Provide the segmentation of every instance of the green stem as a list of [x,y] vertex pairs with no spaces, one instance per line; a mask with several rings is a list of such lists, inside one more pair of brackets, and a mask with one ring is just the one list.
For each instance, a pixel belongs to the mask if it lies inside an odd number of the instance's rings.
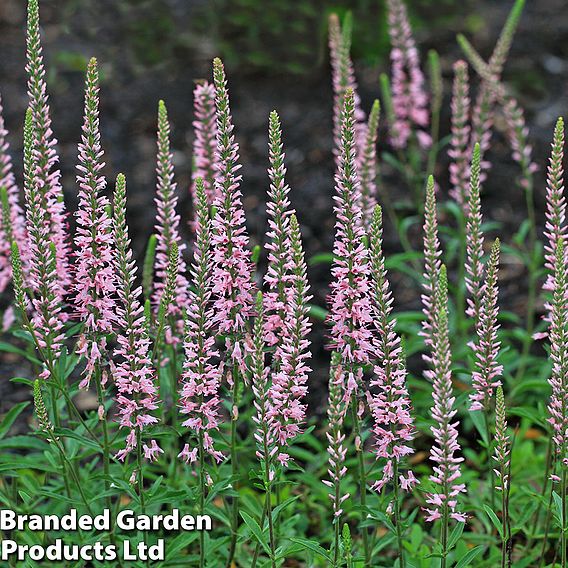
[[398,470],[398,464],[395,460],[393,476],[394,487],[393,491],[394,509],[394,520],[396,532],[399,561],[399,568],[405,568],[406,564],[404,552],[400,505],[399,488],[398,477],[399,479]]
[[566,533],[567,525],[566,521],[567,507],[566,499],[567,479],[567,474],[566,469],[563,464],[563,468],[561,482],[562,525],[561,528],[561,568],[566,568],[567,564],[567,546]]
[[[351,402],[353,425],[356,441],[356,448],[358,459],[358,471],[360,495],[360,500],[361,508],[363,512],[366,510],[366,472],[362,444],[360,421],[357,411],[357,401],[355,393],[352,397],[352,404]],[[364,528],[362,532],[362,537],[364,553],[364,564],[365,568],[369,568],[371,564],[370,552],[368,540],[368,529]],[[339,524],[338,522],[337,530],[339,530]]]
[[137,445],[136,447],[137,451],[137,456],[138,478],[138,490],[141,510],[142,514],[145,514],[145,509],[144,486],[143,488],[144,480],[143,471],[142,448],[142,439],[141,432],[138,427],[136,431]]
[[[199,470],[200,492],[200,514],[203,515],[205,508],[205,493],[206,491],[205,474],[204,445],[203,440],[203,431],[199,430]],[[204,531],[200,531],[200,557],[199,564],[200,568],[204,568],[205,564],[205,536]]]
[[265,501],[266,515],[268,519],[270,551],[270,556],[271,564],[272,568],[276,568],[276,549],[274,531],[272,516],[272,505],[271,501],[272,495],[272,483],[270,479],[270,451],[268,445],[268,434],[266,426],[264,426],[263,438],[265,470]]
[[233,383],[232,394],[231,425],[231,445],[230,450],[233,481],[235,488],[235,494],[232,498],[231,533],[231,538],[229,552],[226,567],[230,568],[232,562],[236,551],[236,545],[238,525],[238,509],[239,503],[236,480],[238,474],[237,447],[237,430],[238,408],[238,396],[239,374],[237,366],[233,364]]
[[[448,542],[448,506],[444,504],[443,509],[442,518],[441,535],[440,539],[442,548],[440,568],[446,568],[447,564],[447,558],[448,552],[447,548]],[[447,491],[445,491],[445,495],[448,495]]]

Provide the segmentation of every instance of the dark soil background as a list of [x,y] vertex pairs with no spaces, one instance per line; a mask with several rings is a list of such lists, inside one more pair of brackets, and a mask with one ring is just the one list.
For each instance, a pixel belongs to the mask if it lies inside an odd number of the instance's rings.
[[[188,220],[192,137],[192,91],[195,80],[210,77],[210,61],[220,54],[226,63],[237,138],[241,148],[244,200],[253,243],[262,243],[265,224],[264,196],[267,188],[267,116],[272,109],[278,109],[283,124],[292,203],[298,212],[308,257],[331,250],[334,220],[332,211],[333,173],[331,126],[332,102],[326,33],[327,14],[332,10],[354,10],[354,57],[364,107],[368,109],[379,94],[378,75],[388,69],[388,43],[383,0],[358,0],[347,2],[236,0],[43,0],[40,5],[54,130],[58,139],[68,210],[76,208],[75,161],[82,119],[83,73],[88,57],[97,56],[101,71],[101,127],[109,180],[121,171],[127,175],[129,194],[129,217],[136,253],[140,256],[153,227],[154,211],[155,128],[158,99],[165,99],[170,114],[181,211]],[[568,5],[566,0],[528,0],[503,78],[525,108],[536,161],[541,168],[536,177],[536,196],[539,224],[543,221],[544,171],[554,122],[568,107]],[[440,54],[445,78],[445,100],[441,135],[447,134],[452,63],[462,56],[454,37],[463,31],[483,56],[488,58],[513,1],[506,0],[410,1],[420,53],[434,47]],[[22,125],[26,106],[25,43],[25,0],[0,0],[0,85],[17,175],[21,174]],[[518,174],[502,135],[496,134],[490,156],[493,166],[484,189],[483,208],[486,217],[502,224],[499,234],[507,243],[525,216],[524,198],[515,181]],[[509,309],[524,313],[523,268],[504,258],[502,302]],[[25,372],[16,357],[1,354],[0,412],[28,393],[17,391],[7,379]],[[315,326],[312,401],[317,408],[326,371],[323,325]],[[394,275],[396,309],[416,309],[419,291]],[[309,272],[315,303],[324,306],[329,276],[327,266],[314,266]],[[384,166],[384,188],[394,202],[409,197],[395,174]],[[443,150],[436,173],[445,196],[447,189],[447,159]],[[386,253],[401,250],[393,228],[386,225]]]

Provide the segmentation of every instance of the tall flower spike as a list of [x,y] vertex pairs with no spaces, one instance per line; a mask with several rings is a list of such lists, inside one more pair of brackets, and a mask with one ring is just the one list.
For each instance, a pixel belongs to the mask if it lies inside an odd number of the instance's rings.
[[497,462],[497,467],[494,471],[496,475],[497,481],[496,490],[506,493],[509,487],[510,449],[510,442],[507,430],[506,409],[503,391],[500,385],[496,391],[496,402],[495,406],[496,412],[495,437],[495,449],[493,459]]
[[348,89],[353,90],[354,103],[355,139],[357,151],[357,159],[362,161],[367,131],[366,116],[361,107],[361,103],[357,88],[354,69],[350,54],[352,37],[352,16],[349,11],[345,16],[342,28],[336,14],[331,14],[329,20],[329,36],[330,56],[332,71],[332,83],[334,95],[334,114],[333,119],[336,162],[338,162],[341,149],[341,128],[345,94]]
[[412,33],[404,0],[387,0],[389,29],[389,33],[391,40],[392,87],[393,101],[396,121],[391,130],[392,143],[395,148],[404,148],[415,128],[417,137],[421,146],[426,147],[431,144],[430,136],[423,129],[428,126],[429,119],[428,104],[428,97],[426,93],[424,76],[420,67],[419,56]]
[[78,353],[85,356],[86,362],[85,374],[80,386],[84,388],[89,386],[90,380],[96,366],[102,362],[106,346],[106,335],[112,331],[115,307],[114,297],[115,283],[113,255],[112,222],[109,215],[109,200],[103,194],[107,182],[101,171],[104,166],[99,127],[99,91],[97,62],[94,58],[89,61],[86,79],[84,118],[81,141],[78,146],[79,159],[77,180],[79,187],[79,202],[76,214],[77,226],[75,241],[77,263],[74,282],[74,301],[80,321],[84,322],[84,329],[78,344]]
[[[382,248],[383,244],[382,214],[380,207],[376,205],[369,234],[369,245],[372,280],[373,320],[376,329],[375,340],[376,356],[373,377],[369,386],[376,388],[376,394],[369,394],[369,405],[374,421],[373,432],[376,443],[376,458],[385,460],[382,477],[373,487],[379,492],[397,474],[400,460],[414,452],[408,444],[414,439],[415,432],[410,412],[411,404],[406,384],[406,370],[401,355],[401,339],[395,330],[396,320],[391,317],[393,299],[388,280]],[[405,490],[410,490],[417,481],[410,470],[406,477],[402,474],[392,482],[397,483]]]
[[[292,263],[290,245],[290,216],[293,212],[288,196],[290,189],[285,180],[286,169],[284,163],[284,157],[280,121],[276,111],[271,111],[269,125],[269,156],[270,166],[268,172],[270,180],[270,186],[268,191],[267,210],[269,229],[267,233],[268,241],[265,245],[268,255],[268,267],[264,278],[264,282],[268,290],[263,296],[264,300],[265,322],[265,338],[269,346],[277,345],[277,351],[284,341],[284,325],[289,307],[288,302],[289,290],[292,279],[290,272]],[[280,358],[275,353],[275,359]]]
[[464,206],[467,200],[469,173],[469,144],[471,128],[469,124],[470,114],[469,81],[467,64],[461,60],[454,64],[454,74],[453,91],[451,105],[451,131],[452,135],[448,154],[452,161],[449,167],[452,188],[450,192],[451,197],[460,205]]
[[333,353],[330,371],[328,407],[327,411],[328,419],[328,430],[326,434],[328,445],[327,451],[329,456],[328,461],[329,466],[328,471],[330,479],[321,481],[332,490],[329,495],[333,505],[334,523],[338,523],[341,515],[343,502],[349,498],[349,493],[342,494],[341,483],[347,472],[345,462],[347,450],[344,445],[345,437],[343,430],[343,424],[345,416],[346,406],[343,399],[343,376],[344,372],[341,367],[341,356],[337,353]]
[[270,368],[265,364],[265,349],[262,293],[258,291],[256,303],[256,313],[253,334],[253,342],[250,367],[251,384],[254,397],[253,402],[255,413],[252,419],[256,426],[254,436],[256,443],[256,455],[262,465],[266,485],[274,479],[275,474],[274,457],[277,451],[276,442],[274,438],[272,425],[273,419],[269,415]]
[[[489,166],[483,159],[490,145],[492,132],[495,95],[494,90],[489,81],[483,80],[477,96],[472,116],[472,127],[470,145],[470,149],[479,142],[482,161],[481,166],[484,171]],[[499,37],[493,52],[489,60],[489,72],[494,79],[499,80],[509,53],[513,38],[525,4],[525,0],[516,0]]]
[[481,228],[482,218],[480,200],[480,182],[481,156],[480,145],[476,144],[474,149],[471,167],[470,180],[470,185],[467,202],[466,236],[466,245],[465,282],[468,293],[466,314],[474,319],[477,325],[481,300],[484,269],[482,261],[484,236]]
[[61,299],[60,281],[57,276],[56,253],[45,219],[47,214],[42,205],[42,197],[39,186],[39,181],[35,174],[37,167],[34,149],[34,127],[32,111],[27,110],[24,128],[24,190],[26,209],[26,224],[29,242],[30,264],[28,283],[33,293],[32,305],[33,313],[31,324],[39,346],[47,360],[48,368],[41,373],[41,377],[47,379],[51,374],[49,369],[58,356],[64,338]]
[[306,407],[303,401],[308,391],[307,382],[310,369],[305,362],[311,357],[308,337],[311,327],[308,315],[308,303],[311,298],[307,281],[307,271],[302,246],[299,226],[296,217],[291,215],[289,228],[291,265],[290,269],[291,277],[290,289],[288,295],[289,309],[284,322],[283,337],[279,355],[280,360],[277,371],[272,375],[272,383],[269,393],[270,408],[268,416],[272,422],[272,429],[280,450],[278,457],[281,463],[287,464],[288,454],[282,451],[300,432],[301,426],[305,419]]
[[336,216],[331,291],[329,299],[330,309],[329,322],[331,326],[331,347],[340,353],[342,366],[347,375],[346,398],[356,389],[355,366],[368,362],[371,348],[370,316],[368,252],[364,244],[365,233],[361,225],[361,210],[356,204],[359,184],[356,171],[354,135],[354,100],[353,91],[346,90],[341,136],[341,150],[339,164],[335,178],[336,190],[334,211]]
[[3,114],[2,100],[0,96],[0,186],[5,192],[7,208],[3,205],[0,217],[0,294],[4,291],[10,282],[12,276],[10,258],[12,240],[15,240],[18,245],[25,267],[27,255],[26,247],[27,241],[25,226],[25,219],[20,202],[19,192],[12,169],[12,162],[9,152],[9,144],[7,140],[8,132],[5,127]]
[[454,419],[457,412],[452,387],[451,356],[449,338],[447,284],[446,267],[442,265],[435,295],[434,305],[435,313],[432,332],[433,343],[431,361],[431,370],[425,371],[425,376],[433,382],[433,405],[430,412],[435,424],[431,429],[435,439],[430,451],[430,458],[435,464],[430,480],[440,488],[427,495],[426,503],[433,508],[425,508],[427,521],[434,521],[448,516],[460,522],[465,522],[467,516],[456,510],[459,493],[465,492],[465,485],[457,482],[461,475],[459,463],[464,459],[455,455],[460,448],[458,441],[458,421]]
[[194,119],[193,123],[194,133],[194,141],[193,152],[194,166],[192,174],[192,192],[197,210],[196,182],[197,178],[202,178],[209,205],[213,203],[217,195],[216,191],[215,178],[217,170],[216,145],[217,131],[215,113],[215,89],[208,81],[196,85],[193,92],[194,98]]
[[[113,354],[120,359],[113,373],[117,389],[117,403],[120,420],[120,427],[128,429],[125,448],[117,452],[117,459],[123,461],[128,454],[136,449],[145,428],[159,421],[152,413],[158,407],[156,375],[149,357],[150,340],[146,324],[143,307],[140,302],[141,288],[135,286],[136,266],[132,257],[132,253],[126,220],[126,179],[120,173],[117,177],[114,198],[114,212],[113,225],[116,250],[115,261],[115,269],[117,277],[117,293],[118,301],[116,309],[117,325],[117,345]],[[152,439],[151,447],[145,446],[145,456],[152,461],[162,451]]]
[[376,184],[377,172],[377,151],[376,147],[380,114],[380,104],[377,99],[373,105],[370,113],[366,131],[366,135],[359,167],[361,181],[360,190],[360,196],[363,228],[367,229],[371,223],[374,209],[377,203],[377,188]]
[[[252,315],[254,306],[251,253],[248,248],[249,238],[246,229],[240,184],[242,176],[237,173],[241,166],[238,162],[238,145],[235,141],[224,68],[221,60],[216,58],[213,65],[217,126],[217,164],[218,170],[215,182],[217,189],[215,203],[216,212],[212,224],[212,238],[214,271],[213,275],[214,317],[221,333],[239,335],[244,332],[247,319]],[[237,342],[230,346],[235,362],[239,362],[242,348]]]
[[59,281],[58,294],[62,297],[71,282],[71,276],[69,268],[69,248],[67,230],[67,222],[62,188],[60,182],[60,170],[56,167],[59,159],[55,149],[56,141],[52,132],[40,36],[38,0],[28,0],[27,38],[27,51],[28,93],[33,121],[33,149],[36,166],[34,172],[37,182],[39,194],[38,205],[44,208],[46,215],[44,221],[56,250],[57,277]]
[[552,371],[549,381],[552,391],[548,408],[550,417],[548,421],[552,425],[553,433],[552,438],[557,456],[562,468],[565,468],[568,462],[568,441],[567,437],[568,427],[568,291],[568,280],[565,243],[564,239],[558,239],[556,243],[555,257],[554,286],[551,310],[551,320],[549,329],[550,357],[552,364]]
[[[189,428],[197,438],[202,437],[204,449],[219,462],[223,459],[222,453],[215,449],[211,432],[218,430],[220,417],[220,404],[219,393],[222,371],[218,362],[219,354],[215,346],[216,339],[214,330],[211,305],[212,291],[211,267],[212,253],[208,201],[203,180],[199,177],[196,181],[197,208],[196,243],[191,271],[192,288],[189,293],[189,301],[186,311],[184,349],[185,357],[181,382],[180,400],[181,412],[186,418],[182,425]],[[187,443],[178,457],[188,462],[193,462],[197,459],[198,445]]]
[[157,170],[157,183],[156,200],[157,214],[155,228],[157,241],[154,265],[155,269],[155,280],[153,290],[152,302],[158,310],[166,283],[166,276],[170,252],[175,244],[178,250],[178,269],[174,297],[174,301],[169,303],[166,315],[177,322],[177,328],[169,331],[174,335],[167,338],[173,342],[177,331],[181,331],[183,324],[183,311],[188,302],[187,297],[188,282],[185,275],[186,265],[182,255],[186,245],[182,244],[179,233],[180,215],[176,212],[177,200],[176,189],[170,145],[170,127],[165,103],[160,100],[158,105]]
[[[438,282],[441,263],[440,257],[442,253],[438,236],[438,227],[434,178],[430,176],[427,181],[423,231],[424,231],[424,276],[423,292],[421,296],[424,318],[422,322],[422,330],[419,334],[424,338],[425,344],[429,352],[432,348],[432,326],[435,314],[433,304],[435,291]],[[425,361],[430,362],[429,354],[424,354],[423,357]]]
[[494,389],[501,385],[500,378],[503,368],[497,361],[500,347],[500,343],[497,337],[498,326],[497,321],[499,311],[498,304],[498,272],[500,244],[497,238],[492,247],[486,271],[486,278],[481,290],[482,295],[479,313],[479,319],[476,330],[477,338],[473,346],[475,357],[475,368],[472,375],[472,386],[474,391],[469,397],[471,403],[470,407],[471,411],[484,409],[488,410],[490,401],[493,396]]
[[556,260],[556,248],[558,240],[566,241],[568,232],[566,224],[566,202],[564,194],[564,172],[563,168],[564,150],[564,120],[560,117],[556,123],[551,155],[547,172],[546,213],[546,219],[544,235],[548,241],[545,245],[545,267],[549,272],[544,288],[546,290],[554,290],[554,278],[552,274],[555,268]]

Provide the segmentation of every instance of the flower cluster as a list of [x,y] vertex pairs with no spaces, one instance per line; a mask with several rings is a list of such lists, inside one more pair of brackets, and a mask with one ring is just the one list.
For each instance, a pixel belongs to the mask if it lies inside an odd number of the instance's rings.
[[[166,277],[170,254],[174,246],[178,248],[177,272],[175,276],[175,288],[173,297],[166,310],[166,315],[179,322],[180,326],[183,319],[182,314],[184,309],[188,304],[187,292],[188,284],[185,274],[186,270],[185,262],[182,255],[185,245],[181,243],[179,232],[180,216],[176,211],[177,199],[169,137],[170,129],[166,107],[164,101],[159,101],[158,109],[157,168],[157,180],[156,201],[157,211],[155,231],[157,238],[155,257],[155,272],[153,302],[157,310],[160,306],[166,285]],[[168,328],[169,338],[173,342],[172,330]]]
[[[192,283],[194,287],[189,293],[189,299],[185,317],[184,361],[180,395],[181,414],[187,417],[182,425],[189,428],[196,433],[205,450],[217,460],[222,460],[222,454],[214,448],[210,432],[218,428],[220,408],[219,392],[222,370],[217,361],[219,354],[215,345],[211,299],[212,294],[211,263],[212,252],[211,246],[210,223],[204,181],[199,177],[196,181],[197,212],[196,235],[196,244],[192,269]],[[196,460],[198,448],[186,444],[179,456],[186,461],[192,462]]]
[[106,349],[106,334],[112,332],[115,308],[114,294],[115,290],[113,259],[113,246],[112,223],[108,213],[110,202],[103,193],[106,186],[106,178],[101,174],[104,166],[99,127],[98,73],[96,60],[91,58],[87,70],[84,119],[81,141],[79,145],[79,160],[77,181],[79,185],[79,206],[76,214],[77,222],[76,236],[74,240],[77,260],[73,284],[75,305],[79,319],[85,323],[83,334],[79,342],[78,354],[86,357],[85,376],[80,386],[87,387],[96,368],[104,359],[103,355]]
[[388,11],[389,33],[391,39],[392,89],[394,110],[396,121],[391,127],[391,142],[395,148],[405,148],[411,135],[416,127],[416,135],[421,146],[428,147],[431,143],[431,139],[424,129],[429,124],[428,97],[425,90],[424,77],[420,65],[419,57],[408,18],[405,3],[401,0],[387,0]]
[[336,190],[334,211],[336,215],[334,250],[333,278],[329,302],[330,306],[331,348],[340,352],[347,376],[346,394],[352,393],[356,386],[356,379],[354,365],[367,363],[371,347],[369,287],[368,274],[368,255],[364,242],[365,234],[361,224],[361,211],[357,204],[357,198],[359,183],[356,170],[354,135],[354,91],[347,89],[342,120],[341,149],[339,164],[335,178]]
[[194,119],[193,124],[195,140],[193,148],[194,166],[192,174],[192,195],[196,198],[196,180],[202,178],[208,202],[213,203],[217,197],[215,179],[217,168],[216,146],[217,140],[217,132],[215,108],[215,89],[208,81],[196,85],[193,92],[194,100]]
[[447,279],[445,266],[442,264],[433,304],[432,337],[433,343],[431,359],[432,369],[425,372],[425,376],[433,382],[433,404],[431,412],[435,425],[431,429],[434,436],[434,444],[430,450],[430,458],[436,465],[430,480],[439,487],[433,492],[428,494],[426,502],[431,508],[425,508],[427,522],[443,518],[446,515],[460,522],[466,522],[466,515],[457,510],[458,496],[465,491],[465,485],[457,482],[461,476],[460,464],[464,459],[455,455],[460,448],[458,441],[458,421],[454,419],[457,412],[455,405],[455,397],[452,393],[451,353],[449,340],[448,315]]
[[[377,458],[384,458],[386,462],[381,479],[373,485],[379,492],[399,471],[399,461],[414,452],[408,444],[414,439],[415,433],[411,413],[411,404],[406,384],[406,371],[402,356],[401,338],[395,331],[396,321],[391,318],[393,300],[389,285],[382,248],[382,219],[381,208],[377,206],[374,213],[369,236],[373,302],[373,321],[376,328],[376,363],[374,367],[374,376],[369,385],[378,389],[374,396],[369,395],[369,405],[374,421],[373,432],[375,437]],[[406,477],[402,474],[393,482],[398,483],[405,490],[410,490],[417,482],[412,471],[408,471]]]
[[[117,176],[114,198],[114,216],[113,221],[114,239],[116,248],[115,267],[118,301],[116,309],[117,343],[114,354],[119,360],[113,373],[118,393],[116,398],[121,427],[129,430],[125,448],[118,452],[117,458],[122,461],[131,452],[140,447],[142,430],[148,426],[157,423],[158,419],[152,413],[158,406],[156,375],[149,355],[150,341],[143,307],[140,302],[141,288],[135,285],[136,266],[132,258],[132,254],[126,221],[126,182],[123,174]],[[145,458],[152,460],[162,451],[153,439],[150,446],[144,445]]]

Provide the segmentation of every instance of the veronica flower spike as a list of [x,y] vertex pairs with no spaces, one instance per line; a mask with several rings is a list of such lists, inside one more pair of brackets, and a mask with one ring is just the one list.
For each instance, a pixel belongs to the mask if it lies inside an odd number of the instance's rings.
[[426,502],[430,507],[425,508],[427,522],[441,520],[441,534],[440,541],[442,549],[441,568],[447,567],[448,528],[449,520],[453,519],[459,522],[466,522],[466,515],[457,510],[459,495],[465,491],[465,484],[457,482],[461,475],[460,464],[464,459],[455,454],[460,448],[458,441],[458,421],[454,419],[457,412],[455,405],[455,397],[452,391],[452,378],[448,322],[447,279],[445,266],[442,264],[434,300],[434,316],[432,330],[433,345],[431,359],[431,370],[426,371],[425,376],[433,382],[433,403],[431,414],[435,425],[431,428],[434,438],[434,443],[430,451],[430,458],[435,464],[430,480],[434,483],[434,490],[427,495]]
[[[104,166],[99,127],[99,93],[97,62],[94,58],[88,62],[86,82],[84,120],[81,141],[78,148],[79,158],[77,182],[79,186],[79,204],[77,212],[77,227],[75,241],[77,259],[74,283],[74,301],[79,319],[84,322],[83,333],[78,342],[78,353],[86,358],[86,365],[81,387],[88,388],[92,375],[97,374],[98,390],[106,383],[107,372],[103,365],[107,334],[112,332],[115,307],[114,299],[115,287],[115,279],[113,261],[113,246],[112,223],[108,213],[109,201],[103,193],[106,186],[106,180],[102,172]],[[99,405],[103,404],[103,400],[99,400]]]
[[56,274],[59,281],[58,293],[62,299],[71,281],[71,274],[69,268],[69,249],[66,212],[60,180],[61,175],[57,165],[59,160],[55,147],[57,143],[52,131],[41,43],[38,0],[29,0],[27,19],[27,61],[29,106],[31,110],[33,125],[33,148],[36,164],[35,176],[37,176],[40,198],[39,202],[45,211],[45,223],[55,248],[57,269]]
[[187,293],[188,283],[185,275],[186,267],[183,255],[185,245],[181,243],[179,232],[180,217],[176,210],[177,205],[176,184],[174,180],[173,158],[170,146],[170,126],[166,107],[164,102],[160,100],[158,106],[157,169],[157,186],[155,199],[157,210],[155,230],[157,241],[154,264],[155,274],[152,302],[158,311],[166,284],[166,278],[170,252],[175,244],[178,250],[177,269],[175,276],[175,287],[173,299],[166,307],[166,317],[173,325],[168,327],[166,331],[166,342],[175,343],[179,341],[178,335],[183,327],[183,310],[188,305]]
[[117,346],[113,353],[119,360],[113,373],[118,393],[116,399],[121,428],[128,429],[125,448],[119,451],[116,457],[122,462],[131,451],[137,451],[139,484],[142,491],[142,450],[147,459],[154,460],[162,451],[153,439],[150,446],[142,445],[142,434],[144,430],[159,421],[153,413],[158,407],[158,393],[156,383],[156,374],[149,356],[150,340],[143,307],[140,301],[141,287],[135,285],[136,268],[132,253],[126,220],[126,181],[124,175],[118,174],[114,196],[114,210],[113,227],[116,250],[115,257],[115,269],[117,277]]
[[[255,287],[252,277],[252,262],[240,188],[241,176],[238,172],[241,166],[238,162],[238,145],[235,140],[226,78],[223,63],[217,57],[213,64],[217,134],[217,174],[215,178],[216,196],[214,203],[215,215],[212,222],[213,272],[213,319],[219,333],[226,335],[228,378],[231,388],[231,463],[233,475],[238,476],[237,452],[236,447],[240,377],[245,375],[246,371],[244,348],[249,319],[254,314],[254,293]],[[239,518],[238,511],[238,497],[233,497],[231,527],[232,532],[228,558],[229,565],[235,553]]]
[[196,181],[197,210],[196,237],[197,241],[194,253],[194,261],[191,268],[192,282],[193,286],[189,293],[189,301],[186,310],[184,348],[185,358],[181,380],[180,403],[180,412],[186,418],[181,426],[188,427],[199,444],[186,444],[178,457],[189,463],[197,462],[203,463],[204,451],[218,462],[223,459],[223,454],[215,449],[211,433],[218,430],[220,418],[220,405],[219,390],[222,372],[218,361],[219,353],[215,345],[215,335],[213,323],[211,300],[212,299],[211,260],[212,256],[209,211],[204,181],[199,177]]
[[306,417],[306,406],[303,401],[308,391],[307,383],[310,370],[306,362],[311,357],[309,335],[311,324],[308,316],[309,288],[299,226],[295,214],[290,219],[290,252],[292,261],[291,272],[292,281],[289,296],[289,312],[284,323],[284,338],[280,350],[280,363],[277,370],[272,375],[272,382],[269,392],[269,407],[268,416],[271,421],[271,428],[279,449],[278,460],[282,465],[287,465],[290,456],[284,450],[300,432]]
[[2,198],[2,211],[0,217],[0,293],[6,289],[12,278],[10,258],[12,240],[15,240],[20,250],[21,257],[26,266],[27,253],[26,249],[27,239],[24,214],[20,202],[19,189],[16,182],[12,167],[12,162],[9,151],[8,132],[5,126],[3,114],[2,100],[0,96],[0,187],[5,194]]
[[399,560],[401,567],[405,566],[399,491],[410,491],[418,482],[410,469],[404,476],[402,459],[414,453],[410,445],[416,434],[411,413],[411,404],[406,383],[406,371],[402,356],[401,338],[395,331],[396,320],[391,318],[393,298],[389,286],[382,248],[382,215],[380,207],[376,205],[369,235],[369,243],[372,284],[373,308],[373,319],[375,327],[376,357],[373,377],[369,386],[376,388],[375,394],[368,394],[369,405],[373,418],[373,433],[375,438],[376,458],[385,461],[381,479],[374,484],[373,488],[380,492],[391,481],[393,485],[393,503],[394,521],[397,535]]
[[469,396],[470,402],[470,411],[481,410],[489,411],[489,403],[493,396],[494,390],[501,385],[500,378],[503,368],[497,361],[500,348],[500,342],[497,337],[498,325],[497,320],[499,311],[498,302],[498,269],[500,245],[498,238],[492,246],[490,257],[488,262],[479,313],[479,320],[476,331],[477,338],[473,345],[473,349],[475,356],[475,366],[472,376],[472,385],[474,392]]
[[24,128],[24,191],[26,211],[26,225],[30,258],[30,268],[26,283],[33,293],[31,304],[33,312],[29,330],[36,339],[36,346],[43,355],[46,368],[41,372],[40,377],[46,379],[54,376],[55,366],[64,338],[60,280],[57,275],[56,251],[55,246],[51,239],[46,221],[47,213],[42,204],[42,195],[39,188],[40,182],[36,176],[37,166],[34,149],[34,126],[32,110],[27,110]]
[[[550,478],[559,483],[563,511],[566,511],[566,492],[568,480],[568,335],[568,272],[566,262],[566,244],[563,238],[556,241],[555,258],[554,283],[553,297],[551,303],[551,318],[549,330],[550,354],[552,365],[552,371],[549,381],[552,391],[548,406],[549,416],[548,420],[552,428],[552,439],[554,450],[556,454],[556,470]],[[561,551],[562,565],[565,566],[567,561],[567,518],[561,518]]]
[[341,485],[347,471],[345,464],[347,449],[344,444],[345,438],[343,427],[346,409],[343,399],[343,388],[342,381],[343,371],[340,366],[341,358],[338,353],[333,353],[331,361],[329,384],[328,407],[327,411],[328,421],[328,430],[326,434],[328,442],[328,474],[330,479],[323,480],[324,484],[332,490],[329,495],[333,506],[333,523],[335,535],[333,553],[333,568],[338,568],[340,543],[340,520],[343,512],[342,505],[349,497],[349,493],[343,493]]
[[283,149],[280,120],[277,112],[272,110],[269,121],[269,156],[270,166],[268,172],[270,180],[267,203],[268,229],[267,234],[268,240],[266,244],[268,267],[263,280],[268,290],[263,294],[265,315],[265,337],[268,345],[276,347],[274,359],[279,360],[278,353],[285,337],[284,323],[286,319],[288,310],[288,299],[291,282],[293,278],[290,273],[292,263],[290,245],[290,216],[293,212],[290,205],[289,194],[290,188],[285,180],[286,168],[284,162],[285,155]]
[[197,178],[202,178],[208,203],[212,204],[217,196],[217,191],[215,183],[215,178],[217,170],[216,145],[217,131],[215,109],[215,90],[213,85],[206,81],[196,85],[193,92],[194,100],[194,119],[193,123],[194,133],[194,143],[193,150],[194,168],[192,174],[192,194],[195,200],[195,209],[197,213],[196,186]]

